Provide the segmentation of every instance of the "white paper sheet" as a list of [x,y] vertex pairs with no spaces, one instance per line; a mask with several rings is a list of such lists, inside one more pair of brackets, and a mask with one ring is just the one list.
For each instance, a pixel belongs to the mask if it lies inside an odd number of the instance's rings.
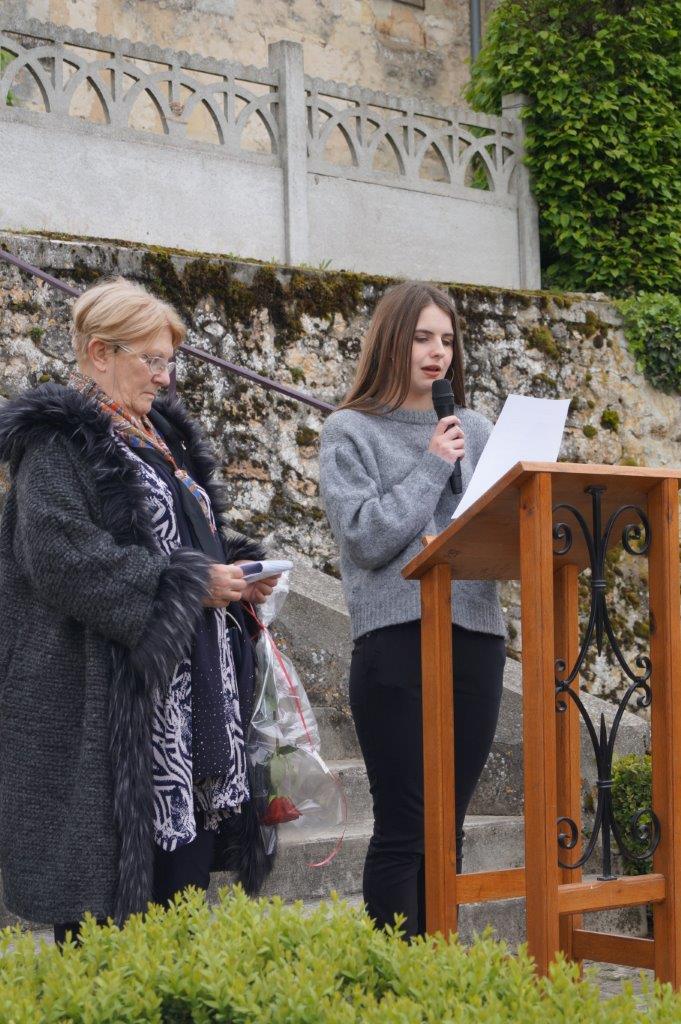
[[557,460],[570,401],[535,398],[516,395],[509,395],[481,456],[466,490],[452,518],[457,518],[486,492],[511,468],[519,461],[550,462]]

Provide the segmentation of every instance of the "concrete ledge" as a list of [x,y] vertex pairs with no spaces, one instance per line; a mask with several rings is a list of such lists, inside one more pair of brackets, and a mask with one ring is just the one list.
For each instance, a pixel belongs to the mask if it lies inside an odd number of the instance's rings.
[[352,644],[350,638],[349,620],[340,581],[297,560],[291,576],[291,590],[279,616],[273,624],[273,634],[293,659],[311,703],[334,708],[349,718],[347,699],[347,685]]

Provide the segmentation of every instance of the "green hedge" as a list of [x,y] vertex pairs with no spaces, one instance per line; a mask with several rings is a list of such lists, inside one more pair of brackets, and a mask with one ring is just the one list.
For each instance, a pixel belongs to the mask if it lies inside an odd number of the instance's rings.
[[[642,853],[648,846],[648,840],[639,840],[631,832],[632,819],[638,811],[650,808],[652,804],[652,764],[650,755],[630,754],[615,761],[613,765],[613,786],[612,791],[613,811],[617,825],[627,844],[636,853]],[[652,868],[652,858],[643,862],[637,861],[625,862],[625,872],[635,875],[650,872]],[[638,822],[639,827],[650,823],[649,817]]]
[[617,296],[636,291],[681,292],[681,175],[679,171],[681,128],[681,0],[502,0],[490,19],[482,50],[474,66],[467,97],[474,107],[492,113],[499,112],[502,93],[526,92],[534,103],[527,116],[527,158],[539,207],[545,284],[572,290],[602,290]]
[[36,952],[32,936],[5,931],[0,948],[0,1021],[16,1024],[115,1024],[214,1022],[273,1024],[478,1024],[626,1024],[681,1020],[681,1000],[668,987],[636,997],[629,991],[603,1002],[594,983],[577,981],[575,965],[558,962],[549,980],[538,979],[525,952],[512,957],[504,945],[483,936],[470,949],[436,938],[409,944],[373,928],[365,914],[335,900],[306,915],[300,906],[285,906],[279,901],[250,901],[239,890],[223,892],[218,906],[210,910],[196,891],[165,912],[154,908],[144,920],[134,917],[123,931],[86,924],[81,948],[66,946],[63,953],[45,944]]

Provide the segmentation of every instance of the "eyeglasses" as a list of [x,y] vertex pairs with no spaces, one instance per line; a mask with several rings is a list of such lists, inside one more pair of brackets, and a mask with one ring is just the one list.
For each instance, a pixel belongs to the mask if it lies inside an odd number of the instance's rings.
[[127,346],[122,344],[116,344],[115,349],[122,350],[135,356],[145,363],[153,376],[163,373],[173,374],[177,363],[174,360],[168,361],[159,356],[151,356],[139,353]]

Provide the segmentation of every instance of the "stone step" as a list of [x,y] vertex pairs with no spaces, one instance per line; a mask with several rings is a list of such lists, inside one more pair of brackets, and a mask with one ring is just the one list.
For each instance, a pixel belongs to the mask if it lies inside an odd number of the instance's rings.
[[[307,900],[328,897],[333,890],[346,896],[360,893],[362,888],[362,871],[372,824],[370,817],[365,816],[348,822],[340,849],[329,863],[317,868],[312,865],[326,860],[336,847],[342,830],[313,832],[294,825],[280,826],[278,851],[273,872],[268,879],[262,892],[266,895],[279,895],[288,900]],[[497,823],[495,819],[483,819],[489,842],[497,827],[494,842],[501,837],[505,840],[504,863],[497,866],[518,866],[518,856],[522,856],[522,819],[512,819]],[[472,819],[466,832],[466,855],[472,864],[488,863],[489,857],[482,852],[486,841]],[[232,881],[229,874],[215,874],[212,883],[213,890]],[[474,866],[470,870],[484,870],[487,868]]]
[[372,815],[372,802],[365,765],[361,758],[338,761],[328,761],[327,765],[339,781],[344,791],[347,808],[347,823],[351,824],[359,820],[370,819]]
[[[459,938],[468,945],[487,928],[491,927],[496,938],[506,941],[514,949],[526,941],[525,926],[525,906],[522,898],[504,901],[496,901],[485,904],[476,904],[462,907],[459,912],[458,929]],[[617,910],[584,915],[584,927],[590,930],[646,937],[645,914],[641,914],[639,908],[622,908]],[[362,905],[361,895],[343,897],[349,906],[359,909]],[[638,979],[638,971],[619,968],[623,980]],[[310,913],[320,904],[320,900],[303,901],[303,911]],[[607,965],[598,965],[599,969]]]
[[[519,663],[508,660],[506,668],[503,694],[497,730],[492,749],[469,808],[471,814],[513,815],[521,814],[523,809],[522,688]],[[319,726],[322,756],[328,761],[358,760],[361,754],[349,710],[317,706],[315,712]],[[648,736],[647,723],[633,714],[625,713],[620,725],[616,747],[616,757],[631,753],[644,754],[647,748]],[[586,731],[582,727],[582,744],[581,765],[584,792],[593,789],[596,779],[596,764]],[[617,710],[616,706],[585,694],[582,699],[594,722],[598,722],[601,714],[605,716],[606,724],[610,729]]]
[[[485,801],[474,798],[465,826],[465,870],[476,871],[491,870],[522,865],[524,856],[523,820],[521,815],[483,814],[479,806]],[[337,761],[328,761],[327,765],[339,780],[345,793],[347,808],[347,823],[350,830],[354,830],[366,823],[369,835],[371,831],[372,803],[365,766],[360,758]],[[299,826],[282,826],[280,833],[283,842],[297,842],[296,836],[302,834]],[[612,853],[614,871],[620,872],[624,869],[616,849]],[[591,864],[598,864],[601,850],[598,842]]]
[[342,709],[325,706],[318,706],[313,709],[317,722],[320,736],[322,757],[328,761],[337,761],[345,759],[356,759],[362,757],[353,722],[348,708]]
[[[522,693],[517,662],[507,668],[498,728],[490,754],[469,809],[471,813],[499,815],[523,813]],[[349,710],[319,706],[314,709],[319,727],[322,755],[328,763],[342,760],[355,761],[362,757]],[[624,714],[615,754],[621,756],[627,753],[644,753],[647,745],[647,723],[631,714]],[[595,760],[584,733],[582,747],[582,768],[584,791],[591,789],[595,781]],[[585,695],[584,702],[593,713],[593,720],[597,721],[602,711],[610,725],[617,710],[615,706]]]
[[[485,904],[473,904],[460,908],[458,933],[464,942],[469,943],[487,927],[491,927],[496,937],[505,941],[514,949],[526,940],[525,900],[521,899],[496,901]],[[589,930],[642,937],[647,937],[647,919],[644,907],[629,907],[595,913],[584,914],[583,927]]]
[[[310,866],[327,858],[336,846],[338,835],[330,832],[315,833],[288,826],[281,827],[279,850],[274,870],[263,889],[263,895],[280,895],[287,901],[302,900],[305,905],[312,905],[335,891],[353,904],[361,902],[362,872],[371,826],[369,819],[348,825],[341,848],[330,863],[318,868]],[[524,864],[524,821],[520,816],[471,816],[466,820],[464,847],[464,873],[520,867]],[[469,941],[488,926],[493,928],[497,936],[516,946],[525,940],[525,916],[524,899],[467,905],[460,910],[459,931],[463,941]],[[645,936],[647,928],[645,907],[616,910],[584,915],[584,928]],[[210,896],[214,898],[216,889],[231,882],[229,875],[214,876]]]
[[[313,832],[293,825],[280,826],[278,853],[273,871],[264,887],[264,895],[279,895],[288,900],[300,899],[307,900],[328,897],[333,890],[344,896],[360,893],[362,888],[362,871],[372,824],[370,817],[365,816],[349,821],[340,850],[330,863],[318,868],[310,866],[324,860],[333,852],[342,830]],[[464,846],[464,863],[466,871],[481,871],[521,866],[524,858],[522,817],[469,817],[466,823]],[[224,874],[214,876],[213,888],[229,883],[230,877]]]

